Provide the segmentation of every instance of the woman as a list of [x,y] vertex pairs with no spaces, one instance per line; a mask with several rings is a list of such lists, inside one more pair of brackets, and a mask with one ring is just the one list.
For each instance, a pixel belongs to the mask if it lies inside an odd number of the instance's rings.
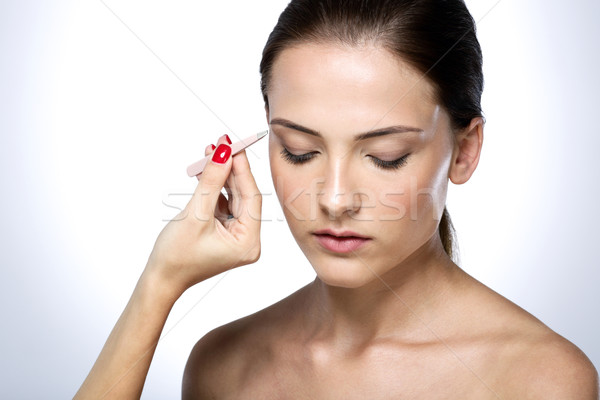
[[[307,398],[382,399],[386,398],[461,399],[529,398],[598,399],[598,376],[592,364],[582,352],[525,311],[470,277],[453,262],[453,230],[445,205],[448,181],[466,183],[477,167],[482,144],[484,123],[480,106],[483,83],[481,54],[472,18],[461,0],[362,0],[342,1],[293,0],[283,13],[265,48],[261,65],[262,87],[270,129],[269,146],[272,175],[290,230],[317,274],[315,281],[264,310],[211,331],[198,342],[190,355],[183,382],[183,398]],[[76,398],[139,398],[160,332],[174,302],[188,288],[223,271],[256,261],[260,253],[259,235],[261,199],[244,153],[231,157],[228,136],[205,148],[214,161],[205,168],[190,204],[160,234],[134,293]],[[229,192],[228,201],[219,193],[224,186]]]

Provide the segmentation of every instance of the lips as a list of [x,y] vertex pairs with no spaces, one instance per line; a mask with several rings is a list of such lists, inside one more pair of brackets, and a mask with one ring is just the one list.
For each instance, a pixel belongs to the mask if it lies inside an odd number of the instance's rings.
[[315,231],[313,234],[319,244],[325,249],[335,253],[349,253],[357,250],[362,247],[372,239],[351,231],[344,231],[338,232],[328,229],[323,230]]

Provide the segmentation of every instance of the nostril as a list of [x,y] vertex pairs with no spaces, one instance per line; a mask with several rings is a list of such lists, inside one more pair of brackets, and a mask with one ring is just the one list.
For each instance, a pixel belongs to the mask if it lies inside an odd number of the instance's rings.
[[334,220],[344,215],[354,215],[360,211],[362,202],[360,196],[354,193],[346,193],[342,192],[334,193],[330,191],[321,191],[319,198],[319,203],[320,207],[328,216],[330,220]]

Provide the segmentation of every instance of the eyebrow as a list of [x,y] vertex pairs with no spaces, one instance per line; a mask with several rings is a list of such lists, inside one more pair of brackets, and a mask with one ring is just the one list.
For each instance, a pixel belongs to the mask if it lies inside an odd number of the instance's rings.
[[[424,133],[423,129],[402,125],[391,126],[382,128],[359,134],[354,137],[354,141],[364,140],[369,138],[387,135],[397,133],[415,132],[420,133]],[[278,125],[314,136],[322,138],[322,135],[317,131],[303,126],[283,118],[274,118],[270,123],[270,125]]]

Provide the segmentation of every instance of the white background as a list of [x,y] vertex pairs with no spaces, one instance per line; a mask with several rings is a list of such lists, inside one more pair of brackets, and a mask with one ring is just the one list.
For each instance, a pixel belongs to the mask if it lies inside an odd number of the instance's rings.
[[[131,1],[101,0],[10,1],[0,1],[0,181],[1,185],[0,290],[0,398],[70,398],[83,381],[132,291],[159,231],[195,186],[185,173],[186,165],[202,156],[204,147],[226,132],[236,139],[267,128],[259,88],[258,67],[262,46],[287,1]],[[597,257],[600,217],[598,199],[600,133],[598,127],[600,4],[595,0],[557,1],[527,0],[473,0],[468,3],[476,19],[485,59],[486,86],[483,105],[487,119],[484,149],[479,169],[468,184],[451,188],[448,205],[458,231],[464,270],[527,310],[580,347],[596,365],[600,365],[599,273]],[[289,234],[270,182],[266,140],[254,146],[248,155],[264,198],[263,255],[258,263],[206,281],[187,292],[173,310],[151,368],[143,397],[149,399],[179,398],[182,371],[191,347],[206,331],[270,305],[313,279],[314,273]]]

